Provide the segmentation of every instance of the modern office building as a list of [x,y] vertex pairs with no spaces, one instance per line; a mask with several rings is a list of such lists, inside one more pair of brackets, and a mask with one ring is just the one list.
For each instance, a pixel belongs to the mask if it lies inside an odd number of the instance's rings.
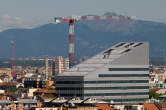
[[53,61],[52,66],[52,74],[55,75],[62,73],[66,70],[69,69],[69,59],[68,58],[64,58],[61,56],[56,57]]
[[148,83],[149,75],[149,47],[147,42],[121,42],[104,51],[81,63],[77,65],[63,73],[58,75],[55,82],[57,95],[61,97],[80,97],[84,99],[89,98],[94,98],[106,101],[110,103],[144,103],[149,97],[149,81]]

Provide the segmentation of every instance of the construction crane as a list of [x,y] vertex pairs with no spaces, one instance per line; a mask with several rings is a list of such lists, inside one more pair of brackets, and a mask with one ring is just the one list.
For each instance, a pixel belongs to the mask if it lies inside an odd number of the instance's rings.
[[70,17],[58,17],[54,18],[55,22],[57,23],[64,22],[68,22],[69,24],[69,66],[70,68],[74,66],[74,23],[76,23],[78,21],[82,21],[97,20],[131,20],[132,18],[127,16],[123,16],[122,15],[118,16],[78,16],[72,17],[74,16]]
[[11,59],[12,63],[11,67],[12,65],[11,70],[11,75],[13,79],[15,74],[14,65],[14,41],[9,42],[11,43],[12,53],[12,58]]
[[48,75],[49,77],[48,73],[49,75],[48,70],[48,55],[46,55],[45,60],[45,79],[48,80]]

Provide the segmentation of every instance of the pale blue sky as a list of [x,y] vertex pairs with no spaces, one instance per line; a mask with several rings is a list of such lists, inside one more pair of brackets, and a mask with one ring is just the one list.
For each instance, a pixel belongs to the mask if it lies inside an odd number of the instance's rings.
[[61,16],[78,15],[93,14],[97,14],[101,15],[106,12],[117,12],[115,13],[131,16],[137,16],[137,18],[142,19],[157,21],[166,23],[166,0],[0,0],[0,15],[6,14],[10,16],[18,17],[24,20],[24,19],[33,20],[47,20],[52,18],[55,16]]

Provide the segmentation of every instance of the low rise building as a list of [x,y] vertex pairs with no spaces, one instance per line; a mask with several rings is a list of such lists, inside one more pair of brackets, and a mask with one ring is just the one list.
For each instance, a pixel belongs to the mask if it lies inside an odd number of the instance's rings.
[[45,88],[46,87],[46,83],[49,81],[47,80],[43,77],[40,76],[39,78],[39,75],[33,75],[30,77],[26,77],[24,80],[24,87],[27,88]]
[[16,89],[18,84],[20,83],[14,82],[1,82],[0,85],[0,89],[3,90],[7,90]]
[[51,95],[56,96],[56,90],[52,90],[44,89],[38,89],[32,93],[35,95],[40,96],[47,96]]

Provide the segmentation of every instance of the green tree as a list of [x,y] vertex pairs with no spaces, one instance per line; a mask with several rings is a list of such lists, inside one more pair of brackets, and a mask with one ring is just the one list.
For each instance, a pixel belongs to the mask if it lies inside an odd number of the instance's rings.
[[149,97],[152,98],[153,97],[155,99],[159,97],[160,96],[162,95],[157,93],[156,94],[156,90],[150,90],[149,93]]

